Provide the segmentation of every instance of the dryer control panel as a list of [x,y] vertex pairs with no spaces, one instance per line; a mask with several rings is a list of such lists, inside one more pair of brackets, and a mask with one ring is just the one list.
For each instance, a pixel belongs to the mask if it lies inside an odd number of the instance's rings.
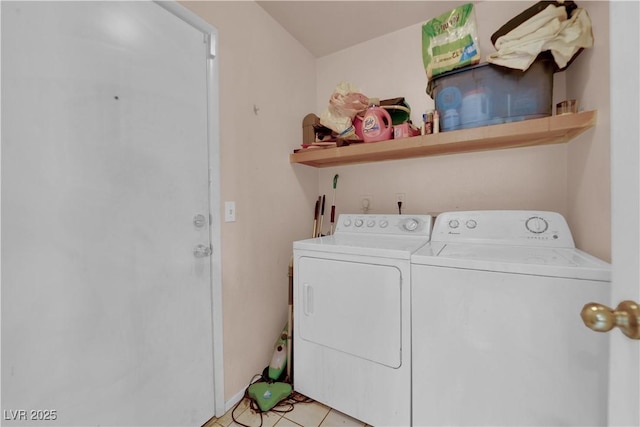
[[436,218],[431,241],[448,242],[491,243],[507,245],[540,246],[566,248],[575,248],[574,242],[568,225],[564,217],[557,212],[533,211],[499,210],[501,211],[467,211],[442,213]]
[[430,215],[379,215],[341,214],[338,219],[337,225],[335,233],[350,233],[396,235],[407,235],[424,236],[429,237],[431,232],[432,218]]

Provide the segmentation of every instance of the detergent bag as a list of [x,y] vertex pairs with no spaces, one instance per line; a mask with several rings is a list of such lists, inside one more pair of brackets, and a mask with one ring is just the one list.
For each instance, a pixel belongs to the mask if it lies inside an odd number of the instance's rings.
[[423,60],[428,80],[432,77],[457,68],[480,63],[480,52],[473,4],[464,4],[425,23],[422,28],[422,46]]

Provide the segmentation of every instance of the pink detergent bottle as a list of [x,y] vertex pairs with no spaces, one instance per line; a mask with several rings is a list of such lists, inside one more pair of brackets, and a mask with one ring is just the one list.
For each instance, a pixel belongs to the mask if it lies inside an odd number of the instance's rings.
[[378,98],[369,98],[369,106],[365,113],[362,124],[362,134],[364,142],[376,142],[391,139],[393,129],[391,117],[387,111],[380,107],[380,102]]

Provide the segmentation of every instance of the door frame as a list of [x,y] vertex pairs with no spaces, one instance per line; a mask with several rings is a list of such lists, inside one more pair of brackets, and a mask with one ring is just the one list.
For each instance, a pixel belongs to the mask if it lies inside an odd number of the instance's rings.
[[222,294],[221,253],[221,203],[220,154],[219,83],[218,30],[196,14],[180,4],[176,1],[154,0],[157,5],[163,8],[199,31],[203,33],[203,40],[207,45],[206,71],[207,85],[207,108],[209,168],[209,184],[210,242],[212,250],[210,262],[211,268],[210,275],[211,279],[212,311],[213,354],[214,392],[214,417],[221,417],[225,412],[224,389]]
[[[638,77],[640,48],[638,44],[639,37],[638,20],[640,16],[640,8],[637,2],[611,1],[609,5],[610,57],[610,123],[611,147],[612,287],[611,308],[624,300],[640,301],[639,237],[640,231],[638,220],[640,213],[640,176],[638,169],[640,151],[638,144],[640,132],[638,119],[640,90]],[[608,426],[640,426],[640,411],[637,404],[640,399],[640,342],[629,339],[618,331],[610,331]]]

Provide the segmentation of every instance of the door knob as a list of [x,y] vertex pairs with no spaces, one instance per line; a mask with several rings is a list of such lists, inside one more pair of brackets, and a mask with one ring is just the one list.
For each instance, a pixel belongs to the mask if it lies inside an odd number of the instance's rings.
[[638,304],[633,301],[622,301],[615,310],[603,305],[596,303],[589,303],[584,306],[581,312],[581,316],[584,323],[588,328],[598,332],[607,332],[617,326],[627,337],[640,340],[640,308]]
[[212,251],[211,247],[200,244],[193,249],[193,253],[196,258],[203,258],[211,255]]
[[206,224],[206,218],[205,216],[201,214],[196,214],[193,219],[193,223],[196,228],[203,228]]

